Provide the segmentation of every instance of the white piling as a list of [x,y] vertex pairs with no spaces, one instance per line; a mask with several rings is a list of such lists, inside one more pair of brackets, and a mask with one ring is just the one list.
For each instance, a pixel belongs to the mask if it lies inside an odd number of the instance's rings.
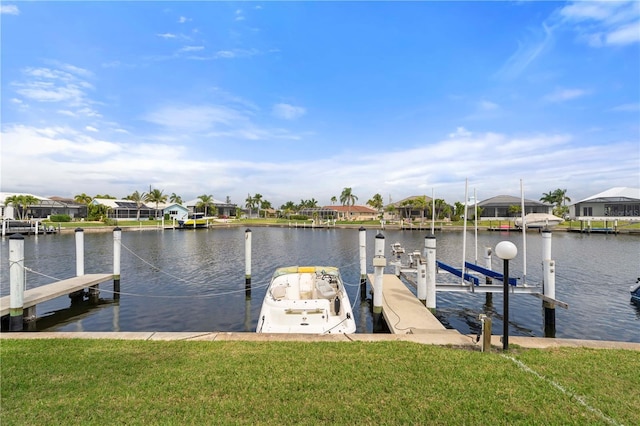
[[6,223],[7,223],[4,217],[2,219],[2,236],[3,238],[6,234]]
[[251,292],[251,266],[252,236],[252,232],[250,229],[246,229],[245,234],[245,296],[250,298]]
[[120,299],[120,286],[121,264],[121,249],[122,245],[121,240],[121,228],[117,227],[113,231],[114,246],[113,247],[113,283],[114,299]]
[[35,225],[34,234],[36,236],[38,236],[39,232],[39,222],[37,221],[35,221]]
[[[484,253],[483,257],[485,266],[486,269],[491,270],[492,270],[492,248],[490,247],[485,247],[484,249]],[[492,282],[491,278],[490,277],[486,277],[486,284],[491,284]],[[489,294],[491,293],[486,293]]]
[[84,232],[82,228],[78,228],[75,230],[76,252],[76,276],[84,276]]
[[19,234],[14,234],[9,237],[9,257],[10,279],[10,323],[9,327],[10,331],[23,331],[23,307],[25,284],[24,255],[24,237]]
[[426,266],[426,307],[434,313],[436,309],[436,239],[434,235],[430,235],[425,238]]
[[366,229],[363,227],[359,227],[359,249],[360,271],[360,278],[361,294],[363,298],[366,298],[366,282],[367,278],[366,273]]
[[385,237],[381,233],[376,235],[375,239],[373,263],[374,269],[374,284],[373,307],[373,311],[374,315],[378,315],[382,313],[383,278],[384,268],[386,265],[386,260],[384,256],[385,244]]
[[[543,295],[548,298],[555,300],[555,262],[552,258],[551,248],[552,246],[552,235],[551,231],[545,230],[540,234],[542,235],[543,247],[542,259],[543,265]],[[555,315],[555,306],[552,302],[546,300],[543,301],[544,315],[544,321],[545,337],[555,337],[555,330],[556,326]]]
[[427,265],[425,257],[419,256],[417,264],[417,296],[420,301],[424,305],[426,305],[427,293]]

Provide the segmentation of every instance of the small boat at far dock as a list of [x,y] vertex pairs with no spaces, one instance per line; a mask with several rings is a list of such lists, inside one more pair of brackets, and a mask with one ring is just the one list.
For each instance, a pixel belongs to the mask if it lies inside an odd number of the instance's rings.
[[345,290],[338,268],[324,266],[292,266],[279,268],[274,272],[263,302],[257,325],[256,332],[263,333],[348,334],[355,333],[356,326],[348,296]]
[[639,277],[636,282],[630,289],[631,297],[631,301],[640,304],[640,277]]
[[187,219],[183,220],[179,220],[178,223],[180,228],[190,229],[197,228],[207,228],[209,224],[209,220],[214,218],[209,217],[205,217],[203,213],[197,213],[190,215]]
[[[530,213],[524,216],[525,223],[527,228],[546,228],[555,226],[565,221],[561,218],[547,213]],[[522,218],[515,218],[515,226],[521,229],[522,225]]]

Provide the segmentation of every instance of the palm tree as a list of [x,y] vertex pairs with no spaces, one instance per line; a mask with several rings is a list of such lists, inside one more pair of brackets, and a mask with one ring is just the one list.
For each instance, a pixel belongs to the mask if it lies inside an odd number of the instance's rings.
[[165,194],[163,194],[163,190],[156,189],[153,189],[146,195],[145,200],[146,202],[150,202],[155,203],[156,214],[157,216],[158,207],[159,203],[165,203],[167,200],[168,196]]
[[74,201],[78,202],[76,203],[84,204],[88,205],[93,199],[93,198],[85,193],[83,193],[74,196]]
[[354,205],[356,200],[359,198],[352,193],[352,188],[350,187],[345,187],[342,192],[340,197],[340,201],[344,207],[344,205],[347,205],[348,209],[348,216],[350,220],[351,215],[350,214],[350,207]]
[[204,212],[206,218],[207,215],[207,211],[209,207],[214,207],[213,199],[213,195],[208,195],[204,194],[197,197],[200,201],[196,204],[196,209],[203,208],[204,208]]
[[23,195],[16,195],[10,196],[5,199],[4,204],[7,205],[12,204],[15,210],[16,210],[19,220],[23,220],[27,218],[27,213],[29,206],[41,203],[39,199],[32,195],[25,194]]
[[280,207],[280,208],[287,217],[290,218],[291,213],[295,211],[296,211],[296,206],[294,202],[292,201],[288,201]]
[[136,220],[139,221],[140,219],[140,211],[142,207],[143,203],[143,202],[147,196],[146,192],[140,193],[137,190],[125,198],[136,203],[137,214],[136,215]]
[[248,196],[245,200],[245,207],[249,209],[249,217],[251,217],[252,207],[253,209],[255,201],[254,199],[249,193]]
[[256,206],[258,210],[258,217],[260,217],[260,212],[262,200],[263,196],[261,194],[257,193],[253,196],[254,204],[254,206]]
[[271,202],[267,201],[268,200],[263,200],[261,203],[261,207],[265,213],[265,219],[266,217],[266,210],[272,208],[272,206]]
[[172,203],[182,204],[183,202],[182,198],[178,195],[176,193],[172,193],[170,197],[169,196],[169,201]]
[[331,201],[331,205],[334,205],[337,201],[337,200],[336,196],[332,196],[330,200]]

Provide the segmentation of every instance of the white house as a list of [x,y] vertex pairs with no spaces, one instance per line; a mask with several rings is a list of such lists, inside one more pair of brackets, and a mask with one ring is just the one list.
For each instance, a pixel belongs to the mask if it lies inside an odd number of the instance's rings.
[[169,220],[184,221],[188,218],[189,209],[182,204],[174,203],[166,206],[162,208],[163,215],[169,215]]
[[615,187],[586,198],[570,206],[570,217],[580,220],[630,220],[635,221],[640,220],[640,188],[620,187]]

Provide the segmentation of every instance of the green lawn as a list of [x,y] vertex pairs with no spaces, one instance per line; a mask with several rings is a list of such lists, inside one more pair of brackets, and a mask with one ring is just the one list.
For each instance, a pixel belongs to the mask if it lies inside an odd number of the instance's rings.
[[372,424],[545,424],[640,424],[640,373],[640,352],[619,350],[564,349],[547,350],[523,350],[515,348],[506,357],[497,352],[490,353],[401,342],[349,343],[317,342],[219,342],[84,340],[6,340],[1,340],[1,425],[138,424]]

